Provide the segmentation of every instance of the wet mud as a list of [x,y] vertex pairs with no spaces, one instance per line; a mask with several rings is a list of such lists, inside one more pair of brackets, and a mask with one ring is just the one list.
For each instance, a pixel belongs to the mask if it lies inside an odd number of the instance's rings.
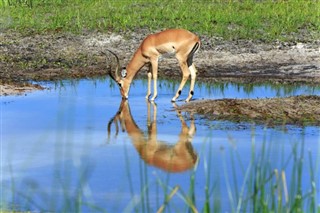
[[284,125],[288,124],[301,125],[320,125],[320,96],[293,96],[295,97],[279,98],[257,99],[228,99],[208,100],[194,101],[179,107],[179,110],[205,115],[205,117],[215,120],[228,120],[236,122],[253,122],[259,124],[272,125]]
[[1,96],[16,95],[23,95],[29,92],[31,92],[35,90],[44,90],[45,88],[37,84],[28,83],[10,84],[6,83],[2,83],[0,86],[0,92]]

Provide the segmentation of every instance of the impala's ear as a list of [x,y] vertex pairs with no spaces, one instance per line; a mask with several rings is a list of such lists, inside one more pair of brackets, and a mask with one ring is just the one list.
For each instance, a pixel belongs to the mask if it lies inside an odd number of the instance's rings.
[[126,68],[123,68],[121,71],[121,77],[124,78],[128,75],[127,74]]

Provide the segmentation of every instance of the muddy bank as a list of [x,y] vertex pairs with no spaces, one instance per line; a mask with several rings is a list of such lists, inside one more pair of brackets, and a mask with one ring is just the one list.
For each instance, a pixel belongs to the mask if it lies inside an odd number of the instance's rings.
[[[114,62],[112,56],[105,58],[100,52],[108,48],[119,54],[121,62],[125,65],[128,61],[145,36],[151,32],[141,30],[136,33],[111,34],[91,33],[81,35],[65,34],[57,34],[25,36],[12,32],[0,32],[0,72],[2,83],[19,83],[28,81],[51,80],[56,80],[70,78],[81,78],[101,76],[106,76],[109,70],[113,68]],[[320,41],[314,41],[291,43],[280,42],[276,41],[268,44],[258,41],[225,41],[219,38],[200,36],[202,43],[201,49],[196,55],[194,60],[198,69],[198,80],[246,82],[276,81],[283,83],[299,82],[303,83],[316,84],[320,83]],[[175,58],[165,58],[159,64],[159,77],[180,78],[180,71]],[[143,75],[146,69],[142,70],[141,75]]]
[[306,125],[320,125],[320,96],[294,96],[296,97],[261,99],[231,99],[209,100],[194,101],[178,107],[179,110],[205,115],[208,118],[215,120],[226,120],[238,122],[246,121],[269,125],[281,125],[285,124]]
[[1,96],[14,95],[23,95],[29,92],[31,92],[35,90],[42,90],[46,89],[41,86],[36,84],[27,83],[11,84],[5,83],[1,83],[0,88],[0,92]]

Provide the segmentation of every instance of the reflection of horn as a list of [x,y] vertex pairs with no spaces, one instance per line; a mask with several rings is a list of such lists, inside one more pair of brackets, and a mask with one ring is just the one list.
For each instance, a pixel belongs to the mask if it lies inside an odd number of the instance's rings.
[[118,119],[118,116],[117,118],[118,112],[108,123],[108,128],[107,126],[108,134],[108,143],[110,140],[111,131],[111,127],[112,123],[114,123],[116,127],[116,129],[115,138],[118,134],[119,130],[118,121],[117,123]]
[[[141,129],[137,125],[133,119],[131,114],[129,105],[127,100],[123,100],[116,115],[109,121],[108,128],[108,137],[110,137],[111,125],[119,121],[124,129],[130,137],[134,146],[138,152],[140,156],[146,163],[157,167],[169,172],[182,172],[187,170],[193,168],[198,158],[191,143],[193,135],[195,134],[195,126],[193,117],[191,118],[190,129],[187,125],[180,112],[176,111],[181,122],[181,129],[178,142],[174,144],[170,145],[164,142],[157,140],[157,123],[156,118],[157,110],[157,106],[153,103],[148,102],[147,119],[148,136],[146,137]],[[151,120],[151,105],[153,110],[153,117]],[[116,135],[119,133],[116,125]]]
[[119,127],[118,123],[119,121],[121,128],[122,126],[122,131],[125,131],[125,129],[122,118],[121,117],[121,112],[123,104],[124,101],[122,101],[118,111],[114,117],[112,117],[108,123],[107,129],[108,133],[108,142],[110,142],[111,128],[112,124],[114,123],[116,128],[115,136],[116,138],[119,132]]
[[[115,81],[118,82],[120,78],[119,79],[119,74],[118,74],[120,66],[120,62],[118,57],[115,53],[108,49],[105,49],[115,56],[117,62],[117,66],[115,72],[115,76],[113,76],[111,70],[109,72],[110,77]],[[105,55],[107,54],[105,52],[101,52]]]

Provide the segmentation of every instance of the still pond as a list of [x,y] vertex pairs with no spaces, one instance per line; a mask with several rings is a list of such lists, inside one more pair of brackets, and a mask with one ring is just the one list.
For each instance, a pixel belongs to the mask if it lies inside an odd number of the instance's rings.
[[[175,111],[175,105],[170,102],[178,86],[178,82],[159,81],[158,97],[154,103],[147,102],[145,98],[147,85],[145,80],[136,79],[131,88],[129,100],[122,103],[118,89],[109,78],[92,80],[64,81],[57,83],[42,83],[51,89],[30,93],[26,95],[1,97],[1,174],[0,178],[1,190],[0,209],[5,210],[40,212],[201,212],[248,212],[264,210],[287,211],[302,209],[307,212],[315,212],[320,209],[320,128],[313,126],[285,126],[267,127],[250,123],[234,123],[226,121],[210,121],[201,116]],[[198,99],[279,97],[304,94],[320,95],[320,88],[307,86],[255,85],[239,85],[230,83],[196,84],[194,98]],[[180,98],[184,100],[189,88],[185,88]],[[176,105],[182,105],[182,101],[178,101]]]

